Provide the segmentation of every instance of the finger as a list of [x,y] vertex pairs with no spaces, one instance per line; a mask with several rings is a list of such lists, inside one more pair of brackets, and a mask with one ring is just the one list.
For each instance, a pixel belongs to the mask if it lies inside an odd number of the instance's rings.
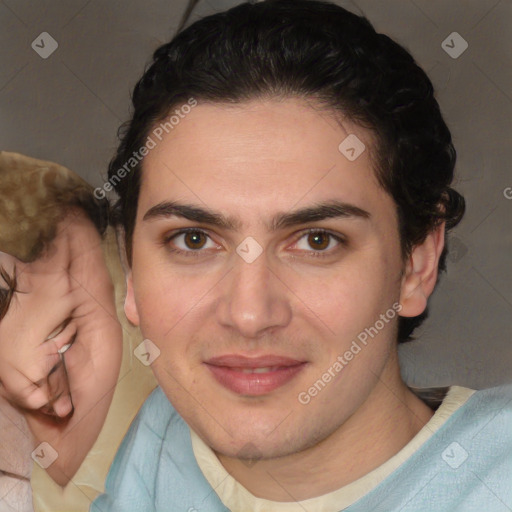
[[64,418],[70,415],[74,412],[74,407],[72,401],[71,395],[67,395],[62,397],[53,403],[53,408],[56,415],[61,418]]
[[60,325],[61,326],[48,336],[44,343],[49,344],[47,349],[51,353],[63,353],[75,340],[77,333],[77,323],[70,318],[68,318]]
[[67,324],[73,313],[74,304],[66,297],[62,299],[38,296],[33,293],[15,293],[15,298],[8,309],[0,327],[0,342],[4,345],[2,351],[6,354],[9,350],[16,354],[21,350],[35,350],[45,339],[56,337]]
[[66,416],[72,412],[73,408],[70,392],[69,382],[63,354],[62,353],[60,362],[52,371],[48,376],[48,386],[50,397],[51,397],[50,402],[56,415],[62,417]]
[[19,361],[30,361],[24,366],[20,368],[13,365],[2,365],[2,395],[11,402],[21,407],[28,409],[38,409],[44,405],[52,398],[48,386],[48,376],[52,370],[60,361],[60,356],[55,345],[50,342],[42,344],[37,351],[26,355],[22,352],[17,352],[16,355]]
[[[41,350],[41,343],[49,339],[54,339],[53,351],[55,355],[75,334],[76,328],[71,319],[75,305],[70,296],[60,300],[42,300],[44,297],[37,297],[32,293],[27,294],[19,294],[19,298],[8,310],[0,326],[0,348],[5,360],[11,360],[11,364],[16,365],[16,362],[34,361],[36,352],[42,357]],[[48,347],[42,351],[48,353]]]
[[48,403],[49,398],[48,397],[47,390],[36,385],[27,379],[23,378],[18,380],[18,381],[11,379],[14,385],[2,382],[0,389],[0,394],[8,401],[15,406],[23,409],[34,410],[39,409]]

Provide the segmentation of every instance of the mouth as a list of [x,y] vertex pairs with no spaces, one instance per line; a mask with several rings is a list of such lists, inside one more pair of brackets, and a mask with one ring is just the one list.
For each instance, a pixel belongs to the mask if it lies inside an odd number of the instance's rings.
[[238,355],[226,355],[210,359],[204,363],[217,381],[224,387],[237,394],[249,396],[259,396],[267,394],[287,384],[299,374],[306,366],[306,362],[282,356],[268,355],[254,358]]

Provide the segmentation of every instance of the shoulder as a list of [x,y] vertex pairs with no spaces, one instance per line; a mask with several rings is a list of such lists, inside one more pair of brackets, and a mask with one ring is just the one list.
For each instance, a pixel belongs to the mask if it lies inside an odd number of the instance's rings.
[[[121,444],[109,471],[106,482],[106,492],[95,500],[92,511],[101,510],[117,511],[134,510],[153,510],[157,478],[160,467],[162,453],[164,444],[178,437],[172,428],[186,432],[186,425],[167,399],[161,388],[157,387],[146,400],[132,423]],[[168,429],[173,430],[171,434]]]
[[512,382],[498,386],[482,389],[475,391],[474,397],[478,400],[489,402],[490,405],[497,402],[502,405],[506,405],[505,409],[512,410]]
[[162,432],[166,429],[169,422],[170,421],[177,418],[178,414],[169,401],[160,386],[157,386],[147,398],[143,404],[135,420],[136,421],[155,431],[155,433]]
[[454,385],[440,406],[446,419],[437,425],[430,422],[423,428],[433,429],[431,436],[395,471],[349,510],[356,512],[370,510],[400,510],[404,512],[417,512],[427,510],[435,510],[439,512],[492,512],[504,510],[503,503],[512,504],[512,384],[475,391]]
[[125,453],[142,450],[146,453],[150,450],[158,450],[165,438],[169,425],[174,419],[175,423],[179,417],[159,386],[147,398],[138,413],[125,436],[117,454],[116,458],[123,457]]
[[[453,407],[453,411],[443,425],[433,437],[431,444],[441,446],[456,447],[468,460],[469,466],[483,470],[490,464],[495,466],[498,460],[509,466],[512,475],[512,384],[505,385],[474,391],[456,386],[452,387],[445,401],[448,411]],[[457,396],[463,398],[457,404]]]
[[455,418],[453,434],[458,434],[466,443],[468,447],[468,454],[474,458],[473,463],[480,468],[482,472],[497,471],[500,467],[507,471],[508,478],[512,480],[512,384],[508,384],[477,391],[472,395],[465,406],[460,409],[460,418]]
[[[475,391],[460,410],[460,420],[470,420],[471,425],[468,427],[473,431],[482,429],[499,430],[505,427],[509,433],[512,433],[510,429],[512,421],[512,383]],[[512,435],[508,435],[509,438],[512,442]]]
[[[433,477],[429,491],[424,491],[427,500],[439,496],[450,505],[446,509],[467,511],[480,510],[501,510],[499,502],[512,503],[512,411],[512,384],[499,386],[475,391],[452,415],[446,423],[433,437],[428,447],[429,455],[422,461],[428,463],[428,469],[424,470],[424,477]],[[496,502],[491,506],[488,501],[497,498]]]
[[107,477],[106,492],[95,500],[92,512],[99,512],[105,510],[112,512],[122,512],[143,510],[147,512],[161,512],[169,510],[196,510],[191,505],[198,502],[209,510],[226,510],[198,467],[191,445],[190,429],[168,400],[161,388],[157,387],[146,400],[132,424],[120,447]]
[[[130,427],[119,449],[116,459],[127,459],[131,459],[131,463],[136,463],[143,466],[146,461],[151,461],[145,470],[156,467],[155,460],[152,456],[158,456],[162,449],[162,445],[170,439],[175,439],[176,435],[170,436],[169,430],[187,430],[187,426],[171,404],[159,385],[147,398]],[[123,460],[124,464],[129,460]]]

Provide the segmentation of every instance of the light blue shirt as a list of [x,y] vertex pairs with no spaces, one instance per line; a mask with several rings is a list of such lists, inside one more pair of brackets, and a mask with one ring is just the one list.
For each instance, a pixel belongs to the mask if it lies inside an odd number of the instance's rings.
[[[475,392],[412,456],[366,495],[344,510],[350,512],[512,512],[512,384]],[[108,475],[106,483],[106,493],[98,497],[91,506],[90,512],[223,512],[228,511],[201,472],[193,453],[189,427],[170,404],[159,386],[147,399],[122,442]]]

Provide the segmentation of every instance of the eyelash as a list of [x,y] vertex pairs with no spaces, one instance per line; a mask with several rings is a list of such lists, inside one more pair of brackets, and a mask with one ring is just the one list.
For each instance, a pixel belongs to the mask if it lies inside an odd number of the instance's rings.
[[209,238],[211,238],[207,232],[201,229],[197,228],[184,228],[176,232],[171,234],[164,237],[163,244],[170,252],[175,254],[182,255],[186,257],[199,257],[203,251],[199,250],[194,250],[184,251],[180,249],[172,248],[169,245],[171,241],[181,235],[189,233],[199,233],[204,235]]
[[[188,257],[200,257],[204,251],[200,249],[196,250],[188,250],[186,251],[170,247],[170,242],[174,239],[181,235],[189,233],[197,233],[202,234],[210,239],[211,238],[207,231],[199,228],[185,228],[164,237],[162,244],[172,253]],[[294,244],[296,244],[303,238],[311,234],[316,234],[327,235],[336,241],[339,245],[333,249],[326,251],[318,251],[313,250],[309,251],[309,255],[313,257],[327,257],[340,248],[340,246],[345,247],[347,246],[347,241],[344,237],[335,234],[327,230],[319,228],[310,228],[301,232]]]
[[328,230],[320,228],[310,228],[306,230],[301,232],[295,243],[296,244],[303,238],[311,234],[317,234],[326,235],[335,240],[338,244],[337,246],[328,250],[315,250],[311,249],[309,252],[309,256],[317,258],[328,257],[339,250],[343,247],[347,247],[348,244],[346,238],[338,234],[335,234]]

